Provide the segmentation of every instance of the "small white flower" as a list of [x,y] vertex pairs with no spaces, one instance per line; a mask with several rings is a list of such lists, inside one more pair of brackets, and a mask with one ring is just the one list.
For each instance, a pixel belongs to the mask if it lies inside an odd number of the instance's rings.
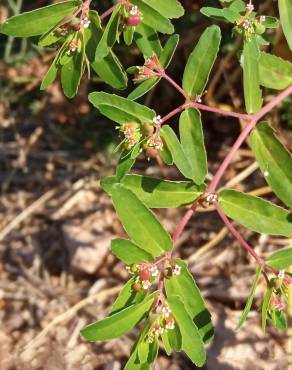
[[149,270],[151,273],[153,277],[157,277],[159,275],[159,271],[157,267],[158,266],[151,266],[149,269]]
[[262,15],[262,17],[261,15],[259,20],[261,23],[265,21],[266,20],[266,16]]
[[153,124],[154,122],[157,126],[158,125],[162,124],[162,119],[160,115],[158,115],[153,118]]
[[175,328],[175,324],[174,321],[172,321],[166,324],[166,329],[171,330],[173,330]]
[[245,19],[243,23],[242,24],[242,25],[245,30],[249,30],[251,26],[251,24],[249,20],[247,19]]
[[144,290],[150,289],[149,288],[151,285],[150,281],[148,280],[142,280],[142,286]]
[[165,318],[169,317],[169,316],[171,312],[170,308],[168,307],[170,306],[165,305],[161,307],[163,308],[162,309],[161,311],[163,314]]
[[177,276],[180,275],[181,271],[181,266],[177,265],[176,264],[173,268],[173,274]]
[[246,9],[248,12],[252,12],[254,9],[254,5],[250,3],[246,5]]
[[130,11],[130,15],[134,16],[138,14],[138,6],[133,6]]
[[285,275],[285,270],[280,270],[278,274],[278,278],[283,279],[284,279]]
[[198,103],[202,103],[202,99],[200,98],[198,98],[197,101]]
[[211,193],[207,195],[206,200],[209,204],[211,204],[217,201],[218,199],[217,194],[213,193]]
[[269,172],[268,171],[264,171],[263,175],[265,176],[263,177],[268,177],[269,176]]

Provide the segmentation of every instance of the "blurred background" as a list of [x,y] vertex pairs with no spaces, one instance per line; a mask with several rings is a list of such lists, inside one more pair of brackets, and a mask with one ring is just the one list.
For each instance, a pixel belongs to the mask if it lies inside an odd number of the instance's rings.
[[[88,323],[105,317],[120,287],[128,278],[125,267],[109,253],[110,239],[125,235],[108,197],[100,188],[100,178],[113,174],[118,158],[113,150],[118,142],[118,136],[114,126],[89,105],[87,98],[89,92],[98,90],[113,91],[96,78],[91,81],[83,78],[77,98],[70,100],[65,98],[57,81],[46,91],[39,91],[40,83],[54,55],[53,51],[41,49],[31,40],[0,37],[0,314],[0,370],[75,370],[121,370],[129,355],[137,331],[119,339],[104,343],[91,344],[80,339],[79,330]],[[178,255],[186,259],[208,303],[216,329],[215,341],[208,348],[208,363],[204,369],[217,370],[281,370],[287,368],[288,348],[291,341],[286,333],[280,333],[270,329],[265,337],[261,332],[259,309],[265,282],[257,290],[256,301],[248,321],[239,333],[234,330],[249,293],[255,268],[254,263],[227,232],[214,212],[210,209],[196,213],[178,243]],[[231,26],[221,23],[223,38],[221,53],[213,70],[207,92],[202,100],[207,104],[243,112],[242,73],[237,58],[240,42],[231,38]],[[186,61],[200,34],[212,22],[197,11],[202,5],[219,5],[217,1],[180,0],[186,10],[186,15],[175,22],[176,30],[181,36],[180,44],[168,72],[179,83]],[[209,161],[210,178],[240,132],[240,121],[203,112],[203,122]],[[258,169],[250,149],[243,146],[225,175],[225,184],[232,180],[234,188],[275,200]],[[142,100],[163,116],[181,103],[178,93],[162,82]],[[284,143],[292,148],[292,114],[291,97],[269,115],[271,123]],[[287,239],[255,234],[239,226],[238,229],[263,257],[275,249],[288,245]],[[0,5],[0,21],[23,11],[47,5],[54,1],[1,0]],[[180,179],[176,169],[160,165],[154,160],[148,161],[142,156],[135,166],[134,172],[171,179]],[[174,354],[168,358],[162,349],[154,369],[182,370],[195,368],[183,354]],[[267,50],[292,61],[292,57],[280,29],[270,32],[271,44]],[[126,67],[144,63],[135,46],[130,49],[120,45],[115,50]],[[158,210],[158,215],[169,232],[173,232],[185,209]],[[277,15],[277,1],[268,0],[255,2],[261,14]],[[103,11],[111,7],[112,1],[92,1],[92,7]],[[267,103],[276,92],[265,89]],[[125,96],[134,86],[130,82],[128,90],[120,93]],[[170,122],[176,128],[177,117]]]

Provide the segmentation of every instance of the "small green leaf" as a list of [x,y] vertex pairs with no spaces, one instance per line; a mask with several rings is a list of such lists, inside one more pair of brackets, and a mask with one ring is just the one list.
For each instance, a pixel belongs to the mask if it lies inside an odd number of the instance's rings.
[[287,206],[292,207],[292,156],[277,138],[272,128],[268,124],[267,122],[261,122],[256,126],[251,135],[250,143],[254,154],[267,182],[271,187],[274,192]]
[[272,322],[272,324],[276,329],[281,330],[286,330],[288,326],[287,323],[287,319],[285,314],[283,311],[273,310],[269,315],[268,313],[268,317]]
[[278,2],[280,17],[281,24],[287,41],[290,48],[292,51],[292,16],[291,18],[292,10],[292,1],[290,0],[279,0]]
[[231,23],[235,23],[237,20],[241,18],[241,16],[239,13],[228,8],[221,9],[217,8],[209,7],[204,7],[200,9],[200,12],[206,16],[216,19],[221,20],[227,21]]
[[219,26],[211,26],[206,29],[200,38],[194,50],[190,55],[184,72],[183,79],[183,89],[191,98],[195,98],[199,96],[203,93],[207,83],[213,65],[217,56],[220,44],[221,38],[221,32]]
[[211,317],[209,312],[206,307],[204,300],[192,276],[188,270],[187,265],[184,261],[178,259],[173,262],[181,267],[181,273],[177,276],[173,276],[169,279],[165,278],[165,286],[167,297],[178,294],[181,299],[188,314],[191,318],[195,324],[198,329],[203,341],[207,342],[213,337],[214,333],[214,329],[211,321]]
[[131,0],[131,3],[137,6],[142,13],[143,17],[143,23],[148,26],[159,32],[167,34],[171,34],[175,31],[173,26],[167,17],[161,14],[156,10],[152,7],[147,4],[142,0]]
[[181,144],[186,157],[189,161],[192,168],[193,174],[192,178],[195,183],[199,184],[203,183],[207,174],[207,158],[206,151],[204,143],[204,139],[200,113],[197,109],[193,108],[189,108],[183,112],[180,117],[179,125],[180,137]]
[[67,63],[61,67],[61,80],[62,86],[64,93],[68,98],[72,98],[76,95],[80,82],[83,72],[85,51],[84,44],[83,40],[80,40],[81,44],[80,50],[76,50],[70,57]]
[[[121,182],[125,187],[129,189],[149,208],[176,208],[183,205],[191,204],[202,194],[205,189],[204,185],[199,186],[194,184],[191,182],[179,182],[163,180],[139,175],[127,175]],[[111,188],[117,181],[115,177],[108,177],[101,182],[102,188],[111,195]]]
[[128,99],[133,100],[135,100],[141,97],[149,91],[155,86],[156,86],[159,81],[160,81],[160,77],[153,77],[146,80],[141,83],[128,95]]
[[38,9],[29,12],[25,12],[19,15],[14,16],[5,21],[0,27],[0,33],[16,37],[28,37],[37,36],[42,34],[49,30],[63,20],[65,17],[74,12],[81,3],[82,2],[78,0],[72,1],[66,1],[51,5]]
[[280,250],[273,253],[273,254],[269,256],[267,260],[267,264],[273,268],[281,270],[286,269],[292,265],[292,248],[285,248]]
[[103,320],[94,323],[89,325],[81,330],[81,336],[90,341],[100,341],[107,340],[119,337],[130,331],[130,330],[142,320],[152,307],[154,299],[156,293],[153,293],[140,303],[139,304],[135,304],[120,311],[110,316]]
[[132,305],[141,303],[144,299],[146,297],[147,291],[143,290],[139,292],[137,292],[132,288],[135,282],[135,277],[133,277],[126,283],[120,292],[111,309],[110,315],[116,314],[118,312]]
[[110,119],[118,123],[137,122],[145,123],[148,122],[152,122],[155,116],[155,112],[147,107],[132,101],[126,98],[121,97],[116,95],[102,92],[94,92],[89,95],[89,101],[104,115]]
[[134,193],[126,188],[121,184],[116,184],[112,187],[111,194],[114,206],[122,222],[125,229],[130,237],[140,248],[149,253],[154,257],[160,256],[163,253],[172,249],[172,243],[171,238],[154,215],[139,199]]
[[232,190],[224,190],[219,193],[219,202],[224,212],[227,216],[248,228],[259,233],[274,235],[280,235],[288,237],[292,235],[292,213],[263,199],[236,191]]
[[240,319],[239,322],[236,327],[236,330],[239,330],[245,322],[250,311],[253,301],[255,294],[256,289],[261,275],[262,268],[259,266],[257,266],[256,273],[252,286],[251,291],[244,309],[243,311]]
[[115,43],[117,39],[118,35],[118,30],[120,22],[120,9],[121,9],[120,5],[117,5],[112,13],[101,38],[97,47],[95,54],[95,61],[100,61],[106,57]]
[[162,67],[165,69],[168,67],[172,59],[178,45],[179,41],[179,35],[175,34],[168,39],[162,51],[159,59]]
[[161,53],[162,49],[160,41],[158,36],[155,30],[149,26],[145,24],[141,23],[135,30],[134,39],[138,47],[146,59],[152,56],[154,52],[158,57],[159,57]]
[[274,55],[263,52],[261,52],[261,56],[259,62],[259,70],[260,84],[263,86],[274,89],[281,90],[286,88],[292,84],[292,63]]
[[182,337],[182,349],[187,355],[195,365],[200,367],[204,365],[206,360],[206,353],[204,348],[204,344],[198,330],[197,326],[193,322],[191,318],[185,308],[184,304],[176,294],[167,298],[167,302],[175,318],[176,323],[179,327]]
[[166,0],[168,1],[162,0],[143,0],[143,2],[147,4],[156,10],[165,17],[170,18],[179,18],[183,16],[184,14],[184,9],[178,0]]
[[116,168],[116,178],[117,182],[121,182],[131,169],[135,163],[136,162],[136,158],[133,158],[128,152],[124,151],[121,153],[121,157],[119,162]]
[[269,16],[265,16],[265,20],[262,23],[263,26],[267,28],[278,28],[279,26],[279,22],[277,18]]
[[243,56],[243,70],[244,90],[244,94],[245,100],[246,110],[249,114],[258,112],[262,105],[262,92],[259,85],[260,84],[259,75],[259,65],[257,53],[255,52],[253,42],[249,41],[244,43]]
[[168,165],[172,165],[173,164],[173,160],[172,155],[168,148],[166,143],[164,141],[164,145],[161,151],[160,152],[161,159],[162,159],[164,163]]
[[262,321],[261,319],[262,329],[265,334],[266,328],[266,324],[268,315],[268,311],[270,306],[271,296],[272,298],[273,288],[271,284],[268,287],[266,292],[264,296],[264,300],[263,300],[261,313],[262,315]]
[[232,0],[230,7],[229,5],[229,9],[239,13],[242,13],[246,11],[246,3],[242,0],[234,0],[233,2]]
[[170,356],[172,352],[172,348],[169,341],[169,337],[168,335],[169,331],[167,330],[168,331],[164,331],[161,335],[162,342],[164,346],[166,352],[168,356]]
[[170,330],[167,331],[168,339],[170,345],[173,350],[177,352],[180,352],[182,348],[182,336],[178,325],[176,323],[174,329]]
[[168,149],[172,155],[173,161],[179,170],[186,178],[193,179],[193,170],[191,165],[188,159],[185,154],[183,149],[175,133],[170,126],[164,124],[161,130],[161,136],[166,144]]
[[132,241],[124,239],[114,239],[111,243],[111,249],[113,254],[124,263],[128,265],[139,263],[146,261],[153,261],[153,259],[152,255],[146,252],[133,243]]
[[134,28],[132,27],[126,27],[123,32],[123,36],[125,44],[128,46],[130,46],[132,44],[134,36]]

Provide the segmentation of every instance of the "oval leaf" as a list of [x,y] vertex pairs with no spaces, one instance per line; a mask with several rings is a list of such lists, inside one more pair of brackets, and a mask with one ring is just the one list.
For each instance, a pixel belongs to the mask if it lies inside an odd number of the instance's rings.
[[180,260],[176,260],[173,262],[181,267],[181,271],[180,275],[173,276],[169,279],[164,279],[167,297],[177,294],[182,301],[187,312],[199,330],[199,332],[204,342],[208,342],[212,338],[214,334],[214,329],[211,320],[211,316],[209,312],[206,307],[204,300],[192,276],[188,270],[187,265],[184,261]]
[[203,366],[206,360],[206,353],[204,348],[204,344],[200,335],[198,329],[194,323],[186,310],[183,302],[181,301],[179,296],[174,295],[167,298],[167,302],[175,318],[176,323],[179,327],[181,333],[182,339],[182,350],[184,351],[194,364],[200,367]]
[[292,248],[285,248],[278,251],[277,251],[268,257],[267,262],[268,265],[276,269],[286,269],[290,266],[292,265]]
[[[194,184],[191,182],[179,182],[157,179],[155,178],[137,175],[128,175],[122,180],[122,184],[129,189],[149,208],[174,208],[192,203],[202,194],[205,189],[204,185],[199,186]],[[117,181],[115,177],[109,177],[104,180],[101,183],[102,188],[111,195],[111,188]]]
[[127,189],[121,184],[115,184],[111,190],[111,194],[114,206],[122,222],[125,229],[130,237],[140,248],[149,253],[154,257],[160,256],[163,253],[172,249],[172,243],[171,238],[154,215],[141,201],[133,192]]
[[203,92],[207,83],[211,70],[217,56],[220,44],[221,38],[221,32],[219,26],[211,26],[206,29],[200,38],[195,48],[189,57],[184,73],[183,78],[183,89],[191,98],[195,98],[201,95]]
[[82,2],[78,0],[68,1],[62,2],[31,11],[22,13],[22,14],[11,17],[0,26],[0,33],[16,37],[28,37],[37,36],[42,34],[49,30],[63,20],[65,17],[74,12],[81,3]]
[[267,201],[257,197],[232,190],[224,190],[219,193],[219,202],[224,212],[227,216],[248,228],[259,233],[274,235],[282,235],[288,237],[292,235],[292,214],[286,210]]
[[290,48],[292,51],[292,16],[291,18],[292,10],[292,1],[290,0],[279,0],[278,2],[280,17],[281,24],[287,41]]
[[96,92],[89,94],[89,101],[104,115],[110,119],[118,123],[137,122],[145,123],[146,122],[152,122],[155,115],[154,111],[142,105],[125,98],[112,94],[101,92]]
[[261,56],[259,62],[259,68],[260,84],[266,87],[279,90],[284,89],[292,84],[292,63],[281,58],[277,56],[263,52],[261,52]]
[[129,240],[125,239],[116,239],[111,241],[111,249],[113,254],[124,263],[128,265],[139,263],[146,261],[153,261],[153,259],[152,255],[146,252],[142,249]]
[[272,128],[268,124],[267,122],[261,122],[256,127],[252,133],[250,143],[253,151],[267,182],[271,187],[274,192],[287,206],[292,207],[292,156],[277,138]]
[[138,324],[149,311],[153,304],[154,298],[156,293],[153,293],[142,302],[138,304],[135,304],[122,310],[117,313],[110,316],[103,320],[94,323],[89,325],[80,331],[82,337],[90,341],[100,341],[107,340],[119,337],[130,331],[134,326]]
[[180,139],[183,150],[185,154],[188,159],[193,171],[193,179],[195,183],[199,184],[203,183],[207,174],[207,158],[206,151],[204,143],[204,138],[201,120],[201,116],[198,110],[194,108],[189,108],[182,113],[180,117],[179,125]]

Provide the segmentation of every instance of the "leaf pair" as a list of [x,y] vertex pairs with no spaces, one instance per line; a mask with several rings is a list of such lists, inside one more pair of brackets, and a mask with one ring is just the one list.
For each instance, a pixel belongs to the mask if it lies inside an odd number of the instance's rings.
[[197,184],[203,184],[207,171],[207,162],[201,119],[199,111],[194,108],[189,108],[181,114],[179,123],[180,141],[178,139],[175,133],[170,126],[164,125],[161,131],[161,135],[165,143],[167,148],[171,154],[174,163],[182,174],[187,178],[192,179]]

